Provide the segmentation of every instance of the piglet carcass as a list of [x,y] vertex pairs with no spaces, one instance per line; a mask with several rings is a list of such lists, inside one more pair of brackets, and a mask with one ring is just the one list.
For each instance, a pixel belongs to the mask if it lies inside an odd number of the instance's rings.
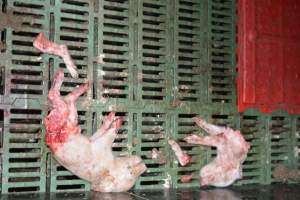
[[73,78],[78,78],[79,75],[78,74],[77,68],[70,56],[67,46],[63,44],[59,44],[52,42],[46,38],[44,33],[40,32],[34,41],[33,44],[33,46],[39,50],[44,53],[52,54],[53,55],[60,56],[63,60],[66,65],[66,66],[70,73]]
[[221,127],[210,124],[203,120],[199,118],[194,118],[195,123],[211,135],[205,136],[192,135],[185,138],[185,141],[192,144],[196,144],[209,146],[213,146],[217,148],[217,157],[211,162],[202,168],[200,172],[201,186],[210,185],[220,187],[225,187],[232,184],[236,180],[242,178],[242,164],[246,158],[250,145],[243,137],[240,131],[235,131],[230,128],[225,127]]
[[122,126],[122,119],[115,116],[113,111],[104,119],[103,124],[92,137],[88,138],[82,135],[78,122],[78,117],[75,103],[79,96],[88,90],[89,84],[82,84],[64,98],[60,96],[60,89],[63,82],[64,74],[62,68],[56,72],[53,84],[48,95],[48,99],[52,107],[50,113],[44,121],[46,129],[46,142],[53,153],[54,157],[59,163],[79,177],[90,182],[94,191],[107,192],[119,192],[129,190],[134,184],[136,179],[147,169],[139,156],[119,157],[114,157],[111,147],[113,142],[117,135],[117,130]]

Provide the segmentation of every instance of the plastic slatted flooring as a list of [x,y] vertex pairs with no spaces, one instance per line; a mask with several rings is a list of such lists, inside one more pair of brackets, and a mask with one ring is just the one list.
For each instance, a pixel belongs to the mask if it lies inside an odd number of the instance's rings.
[[[143,158],[149,170],[136,181],[135,189],[160,189],[164,187],[184,188],[199,186],[199,169],[215,156],[216,150],[187,144],[181,139],[191,133],[205,134],[192,122],[192,117],[199,115],[213,123],[240,129],[251,144],[252,148],[243,166],[244,178],[235,184],[266,183],[274,182],[270,175],[276,164],[283,163],[300,168],[299,159],[295,149],[300,147],[299,134],[300,121],[299,116],[291,116],[283,112],[266,115],[254,110],[239,114],[236,107],[235,70],[235,0],[110,0],[97,1],[89,0],[37,0],[27,1],[14,0],[1,2],[1,16],[10,16],[5,27],[1,27],[0,64],[1,87],[0,94],[1,147],[2,159],[2,193],[29,192],[56,192],[89,190],[89,184],[73,175],[57,163],[51,156],[51,152],[45,147],[42,120],[47,114],[47,92],[55,71],[59,67],[66,68],[60,57],[42,54],[33,48],[32,42],[37,33],[43,31],[51,40],[68,45],[71,54],[79,70],[79,79],[73,80],[66,69],[62,95],[70,92],[79,84],[88,80],[93,83],[90,91],[82,97],[78,103],[79,119],[83,134],[90,135],[101,125],[101,119],[111,111],[116,111],[118,116],[124,116],[125,122],[113,146],[116,155],[138,154]],[[176,139],[184,150],[194,157],[192,162],[184,167],[180,167],[166,141],[170,138]],[[165,156],[158,159],[151,159],[151,152],[154,147]],[[194,173],[192,181],[184,184],[180,182],[181,176]]]

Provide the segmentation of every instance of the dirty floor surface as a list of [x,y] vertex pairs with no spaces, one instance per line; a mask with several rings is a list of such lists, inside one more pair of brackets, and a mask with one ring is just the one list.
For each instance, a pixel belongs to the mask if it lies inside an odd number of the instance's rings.
[[224,189],[210,188],[206,188],[198,189],[200,188],[181,190],[183,189],[171,190],[158,190],[138,191],[134,191],[123,193],[96,193],[92,192],[84,193],[61,193],[26,195],[2,195],[0,200],[21,200],[25,199],[34,200],[86,200],[90,199],[95,200],[165,200],[199,200],[197,199],[206,200],[296,200],[300,199],[300,184],[296,185],[297,184],[289,185],[276,184],[269,186],[259,186],[261,185],[248,186],[232,187]]

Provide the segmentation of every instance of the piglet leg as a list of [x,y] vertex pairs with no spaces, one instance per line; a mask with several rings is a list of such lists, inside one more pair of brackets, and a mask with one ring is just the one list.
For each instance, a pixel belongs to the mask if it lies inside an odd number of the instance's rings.
[[51,111],[49,115],[45,118],[44,123],[46,130],[46,142],[49,147],[54,151],[57,149],[58,143],[62,143],[64,139],[65,131],[64,132],[66,126],[65,126],[68,121],[69,112],[68,107],[64,100],[63,99],[60,95],[60,90],[63,80],[64,74],[62,69],[59,69],[55,74],[54,80],[51,88],[48,94],[48,99],[51,106]]
[[[110,123],[108,128],[103,132],[100,135],[99,131],[96,136],[95,133],[89,140],[91,141],[93,148],[96,153],[97,151],[99,155],[103,155],[107,157],[111,157],[112,155],[112,150],[111,148],[114,141],[117,136],[117,130],[121,127],[122,123],[122,118],[117,118],[112,122]],[[108,126],[105,123],[109,123],[105,121],[103,127],[104,126]],[[115,114],[110,114],[111,116]],[[101,128],[97,130],[101,130]]]
[[49,92],[48,94],[48,98],[49,102],[54,109],[63,107],[64,108],[65,108],[63,99],[61,98],[60,93],[60,89],[62,85],[64,76],[63,70],[59,68],[55,74],[54,80],[51,87]]
[[111,112],[106,116],[104,117],[102,126],[93,134],[94,135],[90,137],[91,142],[92,141],[94,141],[98,138],[110,128],[115,119],[115,112]]
[[202,136],[192,135],[185,138],[184,139],[187,143],[194,144],[204,145],[209,146],[213,146],[217,147],[225,140],[223,139],[224,135],[222,134],[218,134],[220,135],[206,136]]
[[[97,144],[100,142],[104,144],[105,144],[106,147],[111,147],[114,141],[114,140],[117,136],[117,130],[122,126],[123,120],[121,117],[116,117],[111,123],[109,120],[109,122],[104,122],[103,128],[102,127],[97,130],[100,132],[94,134],[90,139],[90,141],[96,142],[94,143]],[[103,129],[106,128],[107,128],[105,131],[100,134],[101,129]],[[111,116],[114,116],[114,114],[110,114],[108,117],[110,121],[110,119]],[[110,127],[107,127],[107,123],[110,123],[109,126]],[[95,134],[99,134],[95,136],[94,138]]]
[[193,120],[194,118],[195,123],[209,134],[212,135],[219,135],[217,134],[225,133],[226,132],[226,128],[207,123],[206,121],[198,117],[194,117]]
[[175,141],[170,139],[169,141],[168,139],[168,142],[175,154],[180,164],[183,166],[187,165],[191,160],[191,158],[188,154],[184,153],[180,147]]
[[51,88],[48,94],[48,99],[52,109],[50,113],[45,120],[45,125],[48,133],[56,132],[61,129],[64,124],[67,120],[68,112],[67,106],[63,100],[60,95],[60,90],[63,80],[64,74],[62,69],[59,69],[55,74],[54,80]]
[[78,74],[77,69],[73,61],[72,60],[67,47],[66,45],[60,45],[50,41],[46,38],[44,33],[41,32],[34,41],[33,44],[33,46],[41,51],[41,52],[59,56],[63,59],[66,65],[66,66],[70,73],[73,78],[78,78]]
[[117,130],[122,126],[123,120],[121,117],[116,118],[111,124],[111,127],[107,130],[105,134],[102,134],[103,141],[104,140],[105,140],[108,142],[106,143],[108,146],[112,146],[113,143],[115,138],[116,138],[117,134]]
[[184,175],[180,178],[180,182],[185,183],[191,182],[192,179],[194,175],[192,174],[188,175]]
[[76,100],[89,89],[89,83],[84,83],[79,86],[65,97],[65,101],[67,105],[69,110],[69,114],[68,118],[70,125],[76,126],[78,122],[78,116],[76,106]]

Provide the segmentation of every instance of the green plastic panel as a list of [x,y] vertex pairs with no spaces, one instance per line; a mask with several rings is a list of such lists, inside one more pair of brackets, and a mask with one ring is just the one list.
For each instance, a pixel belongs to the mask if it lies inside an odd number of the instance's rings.
[[[42,103],[46,102],[46,96],[48,88],[48,74],[47,61],[41,58],[32,45],[32,41],[38,32],[43,31],[48,25],[49,21],[48,14],[45,8],[49,6],[47,1],[33,1],[29,2],[17,1],[2,1],[1,10],[1,19],[3,27],[1,27],[1,60],[0,64],[2,81],[1,79],[1,103],[3,110],[3,135],[1,143],[3,144],[2,153],[2,179],[1,192],[6,193],[29,192],[46,192],[46,158],[47,150],[44,141],[44,131],[41,126],[42,120],[47,115],[47,109]],[[3,11],[7,14],[2,14]]]
[[209,102],[214,103],[225,103],[235,105],[236,103],[235,73],[235,66],[236,60],[235,56],[236,40],[236,31],[235,27],[236,21],[236,4],[235,0],[209,0],[208,3],[208,35],[209,41],[208,48],[209,70],[210,68],[209,79]]
[[[0,129],[2,168],[1,193],[85,191],[90,189],[90,185],[69,172],[55,161],[44,142],[44,132],[42,120],[48,113],[47,94],[56,69],[60,67],[65,69],[62,59],[51,55],[41,54],[31,44],[38,32],[44,32],[52,41],[67,44],[71,55],[79,70],[79,79],[73,80],[66,69],[62,90],[62,95],[72,91],[77,85],[88,81],[92,82],[92,87],[78,102],[79,123],[82,129],[82,134],[91,135],[101,124],[101,119],[111,111],[116,111],[118,116],[124,116],[125,122],[113,146],[114,153],[121,156],[132,155],[140,155],[149,169],[136,182],[135,189],[161,189],[165,187],[188,188],[199,186],[199,169],[215,157],[217,152],[213,148],[190,145],[183,142],[182,138],[192,133],[204,134],[191,119],[198,115],[212,123],[240,129],[252,147],[243,166],[243,179],[236,182],[237,185],[248,184],[267,184],[275,181],[271,175],[276,165],[282,163],[294,168],[300,168],[299,152],[300,144],[300,116],[292,116],[280,111],[269,114],[263,114],[255,110],[248,110],[243,113],[237,113],[235,80],[236,50],[236,0],[34,0],[28,1],[10,0],[0,2],[0,78]],[[170,137],[177,140],[182,148],[193,157],[192,162],[184,167],[180,166],[167,142]],[[165,156],[158,159],[151,159],[151,152],[155,148]],[[180,183],[180,177],[190,174],[194,175],[190,183]]]
[[7,106],[4,110],[4,129],[3,144],[2,167],[2,193],[27,192],[44,192],[46,188],[45,186],[46,180],[46,155],[47,151],[44,142],[44,131],[41,126],[42,119],[46,116],[45,108],[39,105],[34,107],[21,105],[21,106],[16,105]]
[[264,183],[265,175],[264,177],[265,171],[265,166],[267,165],[267,161],[266,157],[268,157],[265,152],[264,146],[266,146],[265,141],[265,131],[264,127],[265,123],[265,118],[261,114],[261,113],[255,110],[249,110],[240,116],[239,122],[240,120],[240,129],[244,136],[247,142],[251,143],[251,148],[248,153],[247,158],[243,164],[243,179],[238,181],[237,184],[253,184]]
[[[292,137],[291,116],[284,112],[274,112],[267,118],[268,120],[268,131],[270,146],[269,150],[270,150],[269,154],[270,168],[271,173],[277,165],[280,164],[284,164],[289,166],[290,167],[292,166],[293,156],[294,156],[292,144]],[[272,178],[271,178],[266,182],[273,182],[276,181]]]

